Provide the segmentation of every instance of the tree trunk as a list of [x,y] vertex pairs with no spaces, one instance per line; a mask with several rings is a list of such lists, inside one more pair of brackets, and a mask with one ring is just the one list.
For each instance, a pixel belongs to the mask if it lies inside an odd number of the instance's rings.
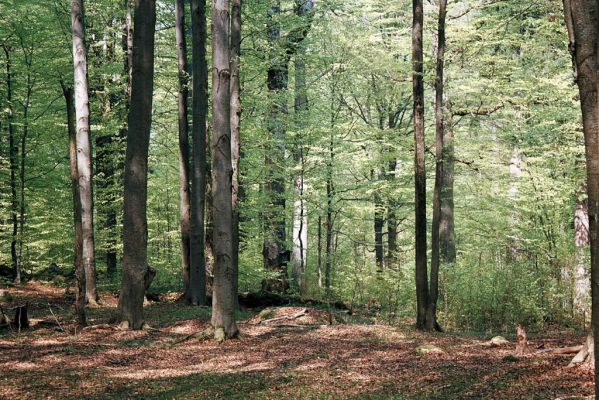
[[[599,112],[597,99],[599,80],[597,76],[597,69],[599,38],[599,3],[595,0],[580,0],[572,2],[564,0],[564,7],[566,19],[566,25],[570,30],[570,49],[573,53],[577,83],[579,87],[586,154],[589,227],[591,258],[591,266],[592,328],[594,340],[594,347],[599,346],[599,184]],[[595,381],[599,383],[599,369],[595,369]],[[599,385],[595,384],[595,394],[599,399]]]
[[317,247],[317,276],[319,289],[323,287],[322,280],[322,224],[322,218],[319,214],[318,218]]
[[[385,206],[379,192],[375,190],[374,197],[374,204],[375,208],[374,215],[374,225],[375,247],[375,253],[376,269],[379,273],[383,272],[384,262],[383,230],[385,222]],[[382,167],[379,173],[373,171],[372,175],[376,181],[379,181],[384,174],[384,170]]]
[[413,76],[414,139],[415,145],[415,271],[416,281],[417,315],[416,325],[418,329],[424,329],[426,324],[426,314],[428,303],[427,249],[426,218],[426,182],[425,159],[424,106],[423,59],[423,0],[413,0],[412,52]]
[[212,301],[212,324],[215,329],[217,339],[219,339],[219,330],[225,334],[220,339],[235,337],[239,333],[235,319],[236,296],[235,289],[235,275],[233,263],[232,186],[231,140],[230,117],[230,69],[228,27],[229,21],[228,0],[214,0],[212,8],[212,84],[213,104],[212,113],[213,117],[212,168],[213,177],[212,182],[214,236],[214,254],[215,258],[214,271],[214,281]]
[[437,60],[436,65],[435,96],[435,115],[436,135],[435,146],[436,166],[434,190],[433,203],[433,213],[431,233],[431,243],[432,247],[431,264],[431,271],[429,291],[429,301],[426,319],[426,329],[430,331],[437,329],[437,322],[436,311],[438,296],[438,279],[440,263],[440,230],[441,196],[443,190],[444,148],[444,117],[443,113],[444,69],[445,39],[445,24],[447,0],[440,0],[439,5],[438,28]]
[[204,229],[206,186],[206,118],[208,107],[208,76],[206,60],[206,6],[204,0],[191,0],[192,37],[192,66],[193,84],[192,115],[193,119],[192,128],[192,165],[191,188],[191,226],[190,259],[190,273],[188,290],[185,294],[186,301],[191,304],[203,306],[206,302],[205,255],[204,248],[205,242]]
[[333,206],[334,194],[333,169],[334,161],[334,139],[332,129],[329,140],[329,159],[327,163],[327,175],[326,188],[327,198],[326,225],[325,240],[326,244],[325,253],[325,287],[327,298],[330,297],[331,278],[332,256],[334,251],[333,230],[334,225],[333,216],[334,210]]
[[233,253],[234,287],[235,294],[238,294],[238,278],[239,262],[240,240],[240,218],[239,205],[241,198],[241,180],[240,167],[241,151],[240,128],[240,121],[242,110],[240,94],[240,69],[241,39],[242,19],[241,21],[242,0],[232,0],[231,13],[231,35],[230,48],[231,82],[230,95],[231,137],[232,183]]
[[128,121],[128,129],[124,179],[124,217],[123,236],[124,248],[122,285],[119,300],[120,317],[124,328],[141,329],[144,324],[143,311],[144,289],[144,279],[147,269],[147,174],[148,152],[151,124],[154,65],[154,38],[156,15],[156,0],[136,0],[136,6],[134,20],[131,103]]
[[176,16],[176,37],[178,61],[179,84],[178,105],[178,131],[179,135],[178,139],[179,149],[179,200],[181,243],[181,260],[184,282],[185,293],[189,292],[190,264],[190,237],[191,233],[190,222],[191,213],[190,208],[189,175],[189,131],[188,114],[189,74],[188,70],[186,37],[184,0],[176,0],[175,6]]
[[449,112],[448,120],[444,121],[443,134],[443,154],[440,199],[439,232],[439,249],[441,261],[446,264],[452,264],[456,262],[455,228],[454,217],[454,151],[451,113]]
[[17,218],[18,212],[17,185],[16,175],[18,167],[18,149],[16,143],[14,124],[14,112],[12,91],[13,83],[11,49],[7,46],[3,44],[3,48],[6,58],[6,95],[8,112],[9,151],[11,198],[11,218],[12,226],[11,249],[11,256],[14,279],[16,283],[20,283],[21,279],[21,271],[19,261],[17,256],[18,222]]
[[[388,200],[387,211],[387,266],[392,269],[398,266],[397,230],[398,225],[396,212],[398,205],[397,200],[393,196]],[[396,179],[395,174],[397,161],[394,159],[389,162],[389,174],[388,178],[391,182]]]
[[79,177],[79,192],[81,203],[83,262],[86,278],[86,300],[88,304],[93,305],[97,304],[98,296],[96,285],[96,274],[94,240],[92,174],[92,158],[89,113],[88,84],[87,77],[87,51],[85,43],[83,0],[72,0],[71,7],[71,12],[75,92],[76,121],[77,129],[77,165]]
[[[295,102],[294,106],[295,116],[296,136],[293,156],[295,164],[299,166],[298,172],[293,178],[296,198],[294,202],[293,227],[292,237],[293,249],[291,257],[293,280],[301,295],[305,294],[307,290],[306,270],[307,258],[308,228],[308,221],[307,204],[305,199],[306,193],[305,176],[305,149],[302,132],[302,121],[308,108],[308,103],[306,83],[305,51],[303,47],[297,47],[295,59]],[[303,6],[309,2],[301,0],[296,0],[295,14],[300,18],[305,18],[312,5]]]
[[276,277],[264,279],[262,283],[262,289],[266,291],[285,292],[289,287],[286,262],[284,255],[286,251],[285,246],[286,230],[285,214],[286,216],[284,159],[286,130],[284,124],[284,116],[288,113],[286,100],[284,94],[288,86],[288,65],[285,58],[276,47],[281,42],[281,29],[278,19],[281,13],[279,1],[275,1],[269,10],[268,31],[268,41],[274,49],[270,57],[270,65],[268,71],[267,82],[268,90],[274,99],[269,114],[268,130],[273,138],[274,146],[270,146],[266,153],[265,160],[267,175],[264,190],[269,203],[264,214],[265,237],[263,247],[263,258],[265,269]]
[[77,165],[76,128],[76,114],[73,95],[73,89],[66,86],[62,80],[61,85],[65,99],[67,111],[68,139],[69,145],[70,169],[73,203],[74,225],[74,267],[77,286],[76,292],[75,307],[78,325],[81,326],[86,326],[85,297],[85,273],[82,261],[82,235],[81,212],[81,203],[79,195],[79,181]]

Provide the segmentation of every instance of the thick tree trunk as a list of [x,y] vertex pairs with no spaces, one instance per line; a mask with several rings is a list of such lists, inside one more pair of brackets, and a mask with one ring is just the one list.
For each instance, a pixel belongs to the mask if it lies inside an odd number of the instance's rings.
[[191,221],[189,177],[189,134],[188,111],[189,78],[187,54],[184,0],[176,0],[175,4],[176,24],[176,36],[178,63],[179,83],[178,106],[178,131],[179,135],[178,139],[179,149],[179,200],[181,243],[181,260],[184,282],[185,293],[189,292],[190,272],[190,240],[191,230],[190,225]]
[[192,37],[192,64],[193,86],[192,115],[193,119],[192,128],[192,164],[191,187],[191,219],[190,270],[189,287],[184,296],[189,304],[202,305],[206,303],[205,253],[204,249],[205,243],[204,225],[205,213],[206,181],[206,118],[208,107],[208,74],[206,60],[206,6],[204,0],[191,0]]
[[239,204],[241,200],[241,180],[240,167],[241,151],[240,128],[240,121],[242,110],[240,91],[240,69],[241,39],[242,19],[241,21],[242,0],[232,0],[231,11],[231,29],[230,52],[231,76],[230,100],[231,130],[231,141],[232,181],[233,239],[233,266],[235,279],[234,284],[234,292],[238,294],[238,282],[240,239],[240,217]]
[[233,263],[232,182],[231,141],[230,116],[230,69],[228,27],[229,21],[228,0],[214,0],[212,8],[212,81],[213,105],[212,109],[213,121],[212,160],[213,169],[212,192],[213,196],[214,250],[215,261],[214,270],[214,283],[212,301],[212,325],[215,329],[217,339],[231,338],[239,334],[235,319],[236,298],[235,287],[235,273]]
[[96,274],[94,240],[92,174],[92,158],[89,113],[88,84],[87,77],[87,51],[85,43],[83,0],[71,0],[71,12],[75,92],[76,121],[77,129],[77,165],[79,176],[79,193],[81,201],[82,234],[83,244],[83,263],[86,276],[86,300],[88,304],[93,305],[97,304],[98,296],[96,285]]
[[428,303],[427,249],[426,218],[426,181],[425,160],[424,105],[423,58],[423,0],[413,0],[412,52],[413,75],[414,121],[415,165],[415,271],[416,281],[417,315],[416,327],[424,330],[426,323],[426,314]]
[[122,286],[119,301],[120,316],[123,328],[140,329],[144,326],[143,308],[144,292],[144,279],[147,269],[147,173],[148,153],[151,125],[154,65],[154,39],[156,15],[156,0],[136,0],[134,22],[131,100],[131,106],[128,121],[128,129],[124,179],[124,215],[123,238],[124,246]]
[[[595,0],[564,0],[564,7],[566,19],[566,24],[569,29],[570,49],[573,53],[577,83],[579,87],[586,154],[589,227],[591,258],[591,268],[592,326],[595,348],[599,346],[599,112],[597,99],[599,82],[597,69],[599,40],[599,3]],[[595,369],[595,381],[599,383],[599,369]],[[599,384],[595,384],[595,394],[599,399]]]
[[21,270],[17,253],[18,229],[18,211],[17,182],[16,175],[18,167],[18,149],[16,143],[14,120],[13,94],[13,81],[12,68],[11,49],[7,46],[3,44],[3,48],[6,58],[6,95],[8,111],[9,156],[9,162],[11,194],[11,220],[12,224],[11,253],[12,265],[14,278],[16,283],[20,283],[21,279]]
[[436,133],[435,146],[436,166],[434,190],[433,203],[433,212],[431,232],[431,243],[432,247],[431,264],[431,271],[429,291],[429,300],[426,321],[426,329],[432,331],[438,328],[436,311],[438,296],[438,279],[440,263],[440,229],[441,197],[444,189],[443,186],[444,152],[445,148],[443,143],[445,126],[444,121],[444,109],[443,105],[444,87],[444,66],[445,44],[445,24],[447,0],[440,0],[439,4],[438,27],[438,36],[436,70],[435,91],[435,119]]
[[82,261],[83,256],[82,251],[82,241],[81,204],[79,194],[79,181],[77,165],[76,128],[76,114],[73,95],[73,89],[66,86],[62,80],[60,81],[65,99],[67,111],[68,140],[69,146],[70,168],[73,203],[74,225],[74,265],[76,281],[77,285],[75,303],[78,326],[86,326],[85,297],[85,273]]

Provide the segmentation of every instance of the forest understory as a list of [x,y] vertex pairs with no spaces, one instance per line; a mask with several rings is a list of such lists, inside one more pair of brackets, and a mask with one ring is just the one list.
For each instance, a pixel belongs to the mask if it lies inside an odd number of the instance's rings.
[[299,307],[242,310],[240,317],[241,337],[219,344],[212,339],[203,341],[191,336],[209,326],[210,308],[181,306],[176,302],[177,294],[162,296],[160,301],[146,303],[145,312],[150,328],[142,331],[123,331],[110,321],[116,310],[117,296],[111,293],[101,293],[101,307],[89,310],[89,326],[81,330],[76,327],[71,301],[65,298],[65,288],[33,281],[5,289],[0,303],[5,313],[17,306],[27,304],[31,327],[20,331],[6,325],[0,332],[0,399],[94,399],[117,398],[171,399],[559,399],[585,398],[593,393],[593,375],[583,367],[566,368],[573,354],[560,355],[538,350],[578,345],[584,341],[584,333],[555,326],[540,333],[529,333],[527,354],[515,358],[515,337],[508,337],[509,343],[494,347],[489,345],[490,336],[470,335],[455,332],[429,333],[416,331],[412,326],[364,325],[332,322],[327,310]]

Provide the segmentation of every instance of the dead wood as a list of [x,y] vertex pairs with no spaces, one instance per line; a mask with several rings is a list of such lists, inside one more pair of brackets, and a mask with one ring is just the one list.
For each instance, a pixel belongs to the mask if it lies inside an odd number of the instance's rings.
[[583,347],[583,345],[579,345],[577,346],[573,346],[561,348],[555,348],[543,349],[536,352],[534,353],[537,354],[547,353],[556,354],[571,354],[579,352]]
[[259,321],[258,324],[265,323],[265,324],[282,320],[293,320],[305,315],[308,313],[308,310],[309,309],[305,308],[300,311],[294,314],[286,316],[281,316]]
[[524,326],[518,324],[517,329],[517,336],[516,351],[515,351],[517,356],[522,356],[526,353],[527,349],[527,335]]

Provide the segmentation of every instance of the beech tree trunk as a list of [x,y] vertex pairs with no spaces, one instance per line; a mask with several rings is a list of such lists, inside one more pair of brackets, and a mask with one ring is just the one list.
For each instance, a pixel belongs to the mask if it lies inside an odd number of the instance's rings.
[[140,329],[144,326],[143,305],[145,290],[144,278],[148,268],[147,261],[147,174],[148,152],[151,124],[154,65],[154,39],[156,15],[156,0],[135,0],[133,44],[131,104],[128,121],[128,129],[124,179],[124,217],[123,236],[124,248],[122,286],[119,301],[120,316],[123,328]]
[[439,4],[438,27],[438,36],[436,70],[435,91],[435,120],[436,133],[435,146],[436,166],[434,190],[433,203],[433,212],[431,232],[431,243],[432,247],[431,264],[431,271],[429,291],[429,301],[426,320],[426,329],[432,331],[438,328],[436,312],[438,297],[438,279],[440,263],[440,229],[441,197],[444,189],[443,185],[444,153],[445,148],[443,143],[445,126],[444,123],[444,110],[443,106],[444,86],[444,65],[445,43],[445,24],[447,0],[440,0]]
[[[306,80],[305,51],[303,47],[297,47],[295,61],[295,102],[294,106],[295,116],[296,135],[293,156],[298,171],[293,178],[295,193],[292,236],[293,249],[291,254],[292,272],[294,283],[302,295],[307,291],[306,269],[307,263],[308,228],[308,213],[306,199],[306,188],[304,176],[305,172],[306,153],[302,131],[302,126],[304,115],[308,109],[308,104]],[[295,12],[298,17],[304,19],[311,10],[312,5],[303,0],[296,0]]]
[[[399,256],[398,258],[397,237],[397,230],[398,224],[396,211],[398,207],[398,202],[393,196],[388,200],[387,211],[387,258],[386,262],[388,267],[391,268],[397,267]],[[392,181],[396,180],[395,172],[397,161],[394,159],[389,162],[389,172],[388,179]]]
[[452,264],[456,262],[455,228],[454,217],[454,150],[451,114],[449,111],[447,120],[444,120],[443,137],[443,147],[442,170],[440,198],[439,233],[439,249],[441,261],[446,264]]
[[272,104],[269,117],[268,128],[274,143],[267,151],[265,158],[267,174],[264,190],[269,202],[267,209],[264,213],[264,232],[263,257],[265,269],[275,276],[263,280],[262,289],[266,291],[279,292],[286,292],[289,287],[285,254],[286,224],[285,217],[286,213],[284,160],[286,130],[284,124],[284,116],[288,113],[286,100],[284,94],[288,87],[288,64],[285,56],[280,55],[280,51],[276,47],[280,45],[281,37],[281,29],[278,19],[281,12],[279,1],[275,1],[269,10],[268,37],[270,45],[277,49],[272,52],[268,72],[267,82],[268,90],[275,99]]
[[238,294],[238,278],[239,262],[240,240],[240,216],[239,205],[241,198],[241,180],[240,167],[241,151],[240,128],[240,121],[242,110],[240,94],[240,74],[241,36],[242,22],[241,18],[242,4],[242,0],[232,0],[231,11],[231,29],[230,52],[231,78],[230,96],[231,134],[232,185],[233,250],[234,292]]
[[[375,208],[374,215],[374,225],[375,247],[375,256],[377,273],[383,272],[384,262],[383,230],[385,222],[385,206],[382,198],[379,192],[375,190],[374,197],[374,204]],[[380,171],[372,173],[375,181],[379,181],[384,174],[384,170],[382,167]]]
[[178,105],[178,121],[179,167],[179,200],[181,243],[181,259],[184,282],[184,290],[186,294],[189,290],[190,276],[190,259],[191,213],[189,180],[189,130],[188,115],[189,75],[188,71],[184,0],[176,0],[175,4],[176,24],[176,37],[178,61],[179,84]]
[[82,253],[83,249],[81,211],[81,202],[79,194],[79,181],[77,165],[76,126],[76,114],[73,95],[73,89],[65,85],[63,81],[60,81],[66,103],[70,167],[71,182],[73,202],[74,226],[74,265],[76,281],[77,286],[76,291],[75,307],[78,325],[81,326],[86,326],[85,297],[85,273],[82,261],[83,256]]
[[236,298],[235,287],[235,274],[233,262],[232,177],[230,111],[230,68],[228,27],[229,21],[228,0],[213,0],[212,12],[212,94],[213,100],[212,113],[213,117],[212,168],[213,177],[212,182],[214,238],[214,280],[212,302],[212,325],[215,329],[218,340],[220,330],[224,331],[224,338],[230,338],[239,334],[235,319]]
[[11,248],[11,256],[14,279],[16,283],[20,283],[21,279],[21,270],[19,260],[17,256],[18,226],[18,210],[17,187],[17,182],[16,175],[18,167],[18,149],[16,143],[14,120],[14,112],[12,90],[13,84],[11,48],[3,44],[3,48],[6,58],[6,95],[8,111],[9,156],[9,160],[11,195],[11,219],[12,225]]
[[417,316],[416,325],[418,329],[424,329],[426,324],[426,314],[428,303],[427,251],[426,188],[425,154],[424,109],[423,55],[423,0],[413,0],[412,52],[413,76],[413,100],[415,159],[415,270],[416,282]]
[[206,273],[204,244],[205,240],[204,226],[206,187],[206,118],[208,107],[208,74],[206,60],[206,6],[204,0],[191,0],[192,37],[192,66],[193,84],[192,115],[193,119],[192,128],[192,164],[191,187],[191,226],[190,249],[190,269],[189,284],[185,296],[187,302],[196,305],[204,305],[206,301]]
[[83,0],[71,0],[71,13],[75,90],[75,100],[77,135],[77,163],[79,182],[79,194],[81,202],[82,240],[83,251],[82,257],[86,278],[86,300],[88,304],[93,305],[97,304],[98,296],[96,285],[96,274],[94,240],[92,173],[92,158],[89,113],[89,106],[87,72],[87,52],[85,39]]
[[[599,3],[595,0],[564,0],[565,19],[569,34],[570,43],[569,47],[572,52],[576,75],[576,82],[579,87],[586,154],[588,205],[591,261],[591,269],[592,325],[594,348],[599,347],[599,178],[599,112],[597,98],[599,82],[597,68],[599,57]],[[599,369],[595,369],[595,394],[599,399]],[[595,364],[598,357],[595,352]]]

